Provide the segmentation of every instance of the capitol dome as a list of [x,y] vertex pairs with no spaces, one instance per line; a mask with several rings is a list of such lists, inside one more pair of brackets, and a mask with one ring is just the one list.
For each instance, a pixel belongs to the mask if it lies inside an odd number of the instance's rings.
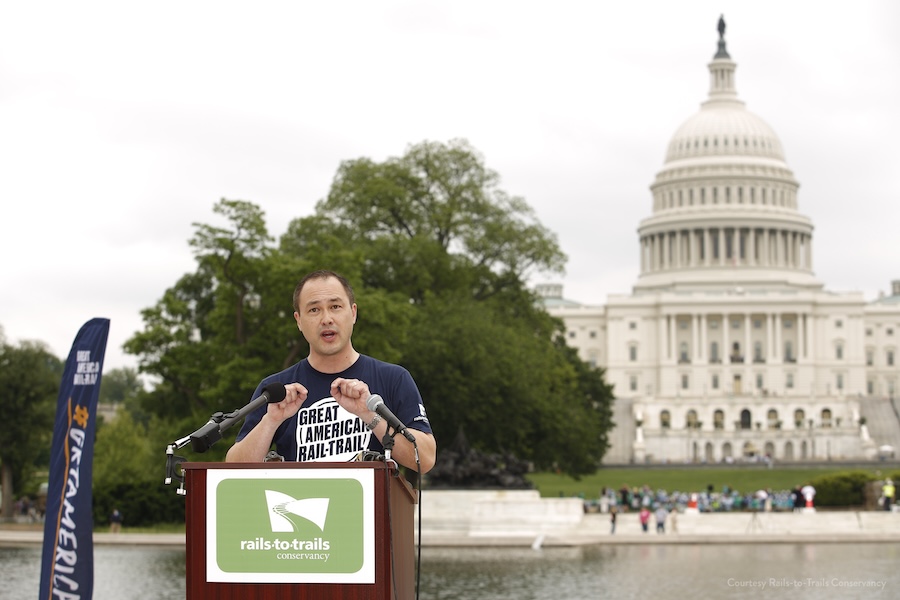
[[741,103],[734,103],[705,104],[703,109],[682,124],[671,139],[666,157],[667,164],[677,160],[701,157],[734,155],[764,157],[784,162],[784,155],[780,141],[770,126],[756,115],[746,110]]
[[709,95],[698,112],[681,124],[669,142],[664,164],[650,187],[653,196],[652,215],[642,221],[638,229],[641,245],[641,273],[634,292],[720,288],[724,280],[743,289],[771,289],[777,287],[821,289],[812,272],[812,221],[798,211],[797,196],[799,185],[785,160],[782,144],[772,128],[762,119],[748,110],[737,94],[735,83],[736,64],[727,53],[722,22],[718,50],[708,66],[710,77]]

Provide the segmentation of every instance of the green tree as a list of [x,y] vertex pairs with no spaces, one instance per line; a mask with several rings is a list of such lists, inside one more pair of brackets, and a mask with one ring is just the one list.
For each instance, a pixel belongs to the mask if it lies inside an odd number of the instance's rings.
[[137,370],[133,368],[116,368],[102,374],[98,399],[99,403],[123,405],[128,401],[136,397],[143,388]]
[[499,175],[485,166],[483,157],[464,140],[453,140],[447,144],[427,142],[411,146],[403,156],[378,163],[365,158],[345,161],[339,168],[327,198],[316,207],[325,231],[337,233],[346,245],[364,243],[367,258],[363,275],[366,286],[405,292],[413,301],[421,301],[427,291],[467,288],[476,299],[482,299],[510,288],[520,290],[530,275],[536,272],[562,272],[565,260],[553,234],[537,221],[533,212],[523,199],[509,195],[499,188]]
[[10,416],[0,429],[0,483],[2,487],[2,520],[11,520],[16,490],[20,489],[35,468],[36,457],[50,446],[53,432],[54,416],[63,365],[42,343],[24,341],[17,346],[8,345],[4,339],[0,347],[0,413]]
[[111,422],[105,423],[98,427],[94,453],[93,480],[95,486],[110,486],[122,483],[159,483],[161,467],[165,459],[164,446],[152,447],[147,434],[147,428],[136,422],[127,410],[121,410]]

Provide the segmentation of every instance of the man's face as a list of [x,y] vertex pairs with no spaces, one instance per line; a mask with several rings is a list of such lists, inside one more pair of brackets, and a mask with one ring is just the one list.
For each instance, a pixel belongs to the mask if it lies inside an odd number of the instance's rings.
[[299,329],[309,344],[311,354],[325,357],[336,355],[346,349],[351,340],[353,327],[356,321],[357,305],[350,303],[348,295],[339,281],[333,277],[309,280],[303,287],[298,300],[299,311],[294,315]]

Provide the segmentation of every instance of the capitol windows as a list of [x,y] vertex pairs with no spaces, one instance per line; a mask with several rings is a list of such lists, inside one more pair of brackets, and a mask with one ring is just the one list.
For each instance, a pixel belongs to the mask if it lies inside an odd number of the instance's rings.
[[686,374],[682,374],[681,377],[681,387],[684,391],[685,390],[689,389],[689,376]]
[[887,350],[886,353],[886,363],[889,367],[894,365],[894,351],[892,350]]
[[794,355],[793,344],[791,341],[784,341],[784,358],[785,362],[789,362],[791,363],[796,362]]
[[866,352],[866,365],[869,366],[873,366],[874,362],[874,351],[871,349],[867,349]]
[[671,429],[671,416],[668,410],[663,410],[660,414],[660,429]]
[[689,348],[687,342],[681,342],[679,346],[679,363],[690,363],[689,354]]
[[629,329],[631,330],[635,330],[637,327],[637,323],[633,321],[630,321],[629,324]]
[[778,419],[778,412],[774,409],[770,409],[767,413],[767,425],[768,429],[775,429],[780,428],[780,422]]
[[842,360],[843,358],[843,344],[839,343],[835,345],[835,356],[836,360]]
[[711,376],[711,385],[712,389],[717,390],[719,389],[719,377],[716,373]]
[[793,389],[794,387],[794,374],[789,372],[785,374],[785,385],[786,389]]
[[874,381],[870,379],[871,380],[867,380],[867,394],[872,395],[874,394]]
[[842,324],[843,324],[841,319],[839,319],[835,321],[835,327],[838,328],[842,328]]
[[740,343],[738,342],[733,342],[732,346],[732,350],[730,358],[732,363],[739,363],[743,362],[743,356],[741,352]]
[[764,381],[763,375],[758,373],[757,375],[756,373],[756,388],[757,390],[761,390],[763,389]]
[[843,374],[838,373],[837,375],[836,373],[836,388],[839,390],[843,390],[844,386],[844,381]]
[[805,420],[805,412],[801,409],[797,409],[794,413],[794,419],[795,427],[799,429],[803,427]]
[[630,391],[637,391],[638,387],[637,376],[633,375],[632,374],[629,378],[629,387]]
[[826,408],[821,410],[821,428],[832,428],[832,413],[830,409]]
[[691,409],[686,412],[686,427],[691,429],[698,428],[698,418],[696,410]]
[[764,362],[762,354],[762,341],[755,341],[753,344],[753,359],[755,363],[760,363]]
[[718,342],[713,341],[710,345],[710,363],[717,363],[721,362],[719,355],[719,349]]
[[628,349],[629,359],[629,361],[633,362],[637,361],[637,354],[638,350],[636,345],[630,345]]
[[724,413],[721,409],[714,410],[713,419],[713,423],[714,429],[719,430],[724,429]]

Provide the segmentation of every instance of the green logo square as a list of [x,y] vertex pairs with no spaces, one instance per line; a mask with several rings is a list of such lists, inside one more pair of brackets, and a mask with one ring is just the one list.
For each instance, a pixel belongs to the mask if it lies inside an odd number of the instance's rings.
[[355,573],[362,568],[364,560],[364,506],[363,487],[357,479],[326,478],[223,479],[215,488],[216,514],[216,564],[225,573]]

